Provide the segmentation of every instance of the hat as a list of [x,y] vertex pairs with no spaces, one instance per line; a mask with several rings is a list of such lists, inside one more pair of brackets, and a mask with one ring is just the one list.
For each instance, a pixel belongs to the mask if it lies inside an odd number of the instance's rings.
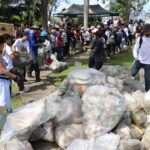
[[1,36],[6,34],[11,35],[13,34],[11,30],[13,30],[6,26],[0,26],[0,34]]
[[143,28],[143,32],[150,32],[150,24],[145,24]]
[[34,25],[30,28],[33,29],[39,29],[39,27],[35,25]]

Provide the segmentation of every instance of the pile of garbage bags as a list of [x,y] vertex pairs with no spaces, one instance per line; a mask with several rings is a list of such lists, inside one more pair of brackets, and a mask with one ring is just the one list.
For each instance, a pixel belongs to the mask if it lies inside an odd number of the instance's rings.
[[[139,81],[135,81],[130,78],[128,71],[119,66],[104,66],[100,72],[93,69],[78,69],[69,74],[57,91],[39,100],[24,106],[8,116],[0,137],[0,150],[34,150],[32,144],[33,142],[44,141],[56,146],[49,149],[52,150],[150,150],[150,92],[146,93],[143,92],[144,88],[142,84],[138,84]],[[39,150],[49,150],[42,148]],[[56,147],[57,144],[58,149]]]

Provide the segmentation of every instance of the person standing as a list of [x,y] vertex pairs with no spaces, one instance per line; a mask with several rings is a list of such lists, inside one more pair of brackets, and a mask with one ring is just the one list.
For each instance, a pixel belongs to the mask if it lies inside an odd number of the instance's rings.
[[145,87],[145,90],[148,91],[150,90],[150,24],[145,24],[143,30],[143,36],[138,37],[135,44],[133,51],[133,55],[136,61],[135,62],[133,66],[131,71],[131,75],[134,77],[142,67],[144,70]]
[[96,36],[94,41],[93,42],[91,47],[92,51],[92,55],[90,56],[89,63],[89,67],[92,68],[96,68],[94,69],[99,70],[103,65],[105,58],[105,49],[104,42],[103,33],[101,33],[100,31],[96,33]]
[[37,30],[36,28],[35,30],[34,26],[32,29],[27,29],[26,33],[27,31],[28,33],[29,39],[28,39],[30,47],[30,51],[31,49],[30,53],[31,57],[31,61],[28,69],[28,76],[31,77],[32,77],[32,72],[34,69],[35,73],[36,82],[40,82],[41,81],[40,76],[40,70],[38,60],[38,40],[35,34]]
[[18,39],[15,39],[17,40],[13,43],[12,48],[13,52],[15,56],[14,62],[14,66],[18,69],[16,70],[19,70],[23,77],[23,80],[26,81],[25,77],[26,75],[26,67],[30,52],[30,49],[28,39],[28,34],[26,33],[21,33]]
[[0,108],[2,108],[6,107],[7,112],[10,113],[12,112],[11,100],[10,96],[11,98],[10,88],[11,84],[11,80],[14,79],[14,80],[16,79],[16,75],[11,73],[11,72],[8,71],[10,70],[7,70],[9,64],[8,63],[3,56],[3,52],[4,46],[5,44],[3,35],[0,35]]

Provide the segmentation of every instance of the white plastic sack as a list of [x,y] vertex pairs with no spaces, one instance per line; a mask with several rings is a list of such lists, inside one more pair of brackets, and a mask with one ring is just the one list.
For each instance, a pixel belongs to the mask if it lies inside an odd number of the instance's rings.
[[120,140],[119,136],[114,134],[106,134],[106,135],[99,137],[94,140],[95,139],[91,140],[76,140],[65,150],[118,150],[118,148]]
[[53,123],[54,122],[50,121],[46,123],[41,126],[34,131],[33,132],[30,138],[30,141],[37,141],[42,140],[48,142],[54,142],[54,134]]
[[98,71],[94,69],[80,69],[78,70],[77,70],[73,72],[69,75],[69,80],[71,84],[82,84],[91,85],[89,86],[94,85],[98,85],[105,84],[106,82],[106,77],[103,73]]
[[57,103],[57,98],[58,98],[55,94],[51,94],[51,95],[40,100],[29,104],[19,109],[15,112],[11,114],[8,116],[1,135],[0,142],[7,142],[7,141],[12,139],[12,138],[16,137],[22,140],[28,140],[33,131],[42,124],[55,117],[60,107],[58,101]]
[[63,125],[56,128],[55,136],[56,138],[56,142],[59,146],[59,147],[63,148],[63,149],[67,147],[71,144],[73,140],[80,138],[84,138],[84,133],[83,126],[80,124],[74,124],[70,125]]
[[106,82],[106,77],[103,73],[98,71],[94,69],[80,69],[73,71],[64,81],[61,85],[59,89],[61,92],[67,95],[73,95],[77,93],[78,94],[83,92],[79,92],[79,89],[73,87],[76,85],[86,86],[87,87],[95,85],[104,85]]
[[82,103],[80,97],[75,97],[75,96],[73,97],[64,97],[60,102],[60,106],[61,106],[59,111],[58,112],[56,116],[56,119],[55,120],[57,124],[71,124],[80,122],[82,113],[81,111],[81,107]]
[[52,62],[49,67],[49,69],[51,69],[53,71],[62,71],[68,67],[68,64],[65,62],[61,62],[57,60],[56,56],[52,54],[51,56]]
[[144,93],[140,91],[138,91],[131,93],[132,94],[126,93],[124,95],[125,98],[129,111],[133,111],[134,112],[145,108],[144,95]]
[[119,149],[120,150],[145,150],[145,148],[143,144],[138,140],[134,139],[128,139],[130,140],[125,140],[121,141],[121,143]]
[[33,150],[31,144],[29,142],[25,141],[22,141],[24,142],[17,140],[19,139],[14,139],[4,144],[0,144],[0,150]]
[[118,65],[113,66],[115,65],[104,65],[101,70],[103,72],[108,76],[117,77],[119,79],[127,79],[129,75],[129,71],[125,68],[122,67]]
[[116,93],[113,89],[105,86],[93,86],[89,88],[88,88],[82,98],[83,103],[82,107],[85,130],[86,136],[89,138],[102,135],[107,133],[114,129],[119,122],[123,115],[126,109],[126,106],[124,98],[121,95],[117,94]]

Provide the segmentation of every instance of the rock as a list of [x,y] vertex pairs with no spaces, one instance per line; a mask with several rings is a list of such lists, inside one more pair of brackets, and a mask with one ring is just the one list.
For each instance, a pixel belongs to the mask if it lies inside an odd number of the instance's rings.
[[136,139],[141,140],[144,134],[144,129],[142,129],[134,125],[132,125],[130,129],[130,132],[132,139]]
[[109,87],[103,86],[95,86],[88,88],[82,98],[83,103],[82,107],[83,115],[83,119],[85,128],[85,133],[87,137],[91,138],[93,137],[102,135],[107,133],[114,129],[120,121],[126,109],[126,106],[124,98],[120,95],[122,94],[119,95],[119,91],[117,94],[117,90],[115,90]]
[[56,116],[55,120],[56,124],[71,124],[81,122],[82,118],[81,120],[82,115],[81,108],[82,103],[80,97],[75,96],[73,97],[66,97],[62,98],[62,100],[60,102],[60,106],[61,106]]
[[54,122],[50,121],[46,123],[45,123],[38,128],[34,131],[33,132],[30,138],[30,141],[37,141],[41,140],[49,142],[54,142],[54,134],[53,127],[53,123]]
[[79,140],[81,139],[73,141],[73,143],[65,150],[117,150],[119,145],[120,139],[118,135],[112,134],[108,134],[104,135],[100,137],[96,138],[96,140],[92,139],[94,140]]
[[142,144],[139,140],[132,139],[128,139],[130,140],[121,141],[121,145],[119,150],[145,150],[144,146]]
[[140,110],[136,112],[132,112],[131,115],[132,120],[134,124],[140,127],[145,127],[145,125],[147,121],[147,117],[144,111],[145,110]]
[[143,137],[142,142],[144,145],[146,149],[146,150],[150,150],[150,128],[147,128],[145,132]]
[[0,150],[33,150],[32,147],[29,142],[25,141],[22,141],[24,142],[17,140],[19,139],[13,139],[8,142],[2,144],[1,142],[0,145]]
[[51,94],[51,95],[42,99],[38,101],[34,102],[22,107],[15,112],[9,115],[8,116],[5,124],[1,134],[0,142],[4,142],[17,137],[20,140],[28,140],[33,131],[41,125],[49,120],[54,118],[56,115],[60,107],[59,103],[57,101],[58,97],[54,94]]
[[56,142],[60,147],[64,149],[65,148],[71,144],[73,140],[80,138],[84,138],[84,135],[83,126],[79,124],[73,124],[71,125],[63,125],[56,128],[55,134]]

